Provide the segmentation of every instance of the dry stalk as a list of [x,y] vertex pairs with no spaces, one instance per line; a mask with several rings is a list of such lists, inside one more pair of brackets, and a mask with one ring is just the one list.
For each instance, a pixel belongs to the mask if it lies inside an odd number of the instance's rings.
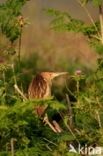
[[17,92],[21,95],[24,100],[27,100],[26,96],[24,95],[17,85],[18,84],[14,84],[14,87]]
[[15,155],[14,146],[14,145],[17,140],[15,138],[11,138],[10,142],[11,148],[11,156],[14,156]]

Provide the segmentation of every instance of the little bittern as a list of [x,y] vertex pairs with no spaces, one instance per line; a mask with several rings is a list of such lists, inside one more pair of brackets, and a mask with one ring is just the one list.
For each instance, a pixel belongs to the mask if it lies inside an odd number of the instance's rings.
[[[67,72],[42,72],[38,74],[33,78],[33,79],[30,84],[28,89],[28,93],[29,99],[45,99],[51,97],[51,93],[52,81],[55,77],[59,77],[58,76],[67,74]],[[57,121],[53,121],[53,125],[50,123],[48,117],[46,113],[46,116],[45,116],[43,121],[47,124],[48,124],[51,129],[55,132],[61,132],[61,129],[58,123],[55,122]],[[47,107],[48,106],[37,106],[36,111],[37,114],[40,118],[43,115]]]
[[[68,73],[66,72],[42,72],[38,74],[33,78],[33,79],[30,84],[28,89],[28,93],[29,99],[45,99],[51,97],[51,93],[52,81],[55,77],[57,77],[61,75],[65,75]],[[37,110],[37,114],[41,116],[43,114],[45,110],[44,106],[42,107],[43,106],[39,106]]]
[[36,75],[31,82],[29,86],[28,93],[30,99],[41,99],[39,98],[43,99],[47,98],[51,96],[51,92],[52,80],[53,79],[58,76],[67,74],[67,72],[63,72],[59,73],[58,71],[58,73],[52,72],[41,72],[41,73]]
[[[65,75],[68,73],[66,72],[42,72],[38,74],[32,79],[32,80],[30,84],[28,89],[28,93],[29,99],[43,99],[51,97],[51,93],[52,81],[55,77],[57,77],[61,75]],[[46,108],[44,106],[42,107],[43,106],[39,106],[37,110],[37,114],[40,116],[43,114]]]

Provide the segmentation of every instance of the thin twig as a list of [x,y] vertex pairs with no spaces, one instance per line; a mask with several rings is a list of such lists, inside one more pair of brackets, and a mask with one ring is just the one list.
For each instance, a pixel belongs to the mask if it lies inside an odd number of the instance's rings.
[[15,73],[14,64],[11,65],[11,66],[13,74],[14,82],[16,85],[17,83],[17,81]]
[[101,37],[101,42],[103,45],[103,10],[102,5],[103,4],[99,5],[99,15],[100,25]]
[[[79,145],[80,143],[76,136],[72,130],[69,125],[64,122],[64,123],[66,127],[70,132],[74,138],[77,142]],[[62,120],[64,121],[62,114],[61,116]]]
[[70,94],[72,96],[76,99],[77,98],[68,87],[66,81],[65,84],[67,90]]
[[73,128],[73,115],[71,103],[68,95],[66,93],[66,98],[68,105],[69,118],[70,123],[70,127]]
[[22,27],[20,28],[21,30],[20,31],[19,44],[18,57],[18,61],[20,67],[21,55],[21,45],[22,33]]
[[49,151],[53,151],[52,150],[47,144],[46,147]]
[[69,125],[65,124],[68,129],[77,142],[79,145],[80,143],[76,136],[71,129]]
[[51,141],[46,138],[42,138],[49,143],[54,145],[57,146],[54,142]]
[[5,98],[7,93],[6,92],[6,81],[5,72],[3,70],[3,77],[4,85],[5,93],[4,100]]
[[101,38],[95,35],[91,35],[91,37],[92,37],[100,41],[101,41]]
[[102,128],[102,126],[100,116],[98,111],[96,109],[95,113],[96,111],[97,119],[98,123],[100,128]]
[[88,10],[85,6],[86,5],[81,5],[83,4],[79,1],[81,0],[76,0],[80,5],[83,9],[84,7],[84,10],[89,18],[94,27],[97,32],[99,38],[101,39],[101,36],[99,32],[93,19]]

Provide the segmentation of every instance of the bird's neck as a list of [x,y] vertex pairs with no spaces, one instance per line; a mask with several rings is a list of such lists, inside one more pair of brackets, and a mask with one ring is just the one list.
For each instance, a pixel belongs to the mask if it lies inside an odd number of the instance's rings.
[[52,81],[45,78],[44,77],[44,82],[45,80],[47,84],[51,87],[52,85]]
[[50,80],[49,82],[48,80],[44,78],[45,82],[46,80],[47,86],[47,94],[46,92],[45,97],[51,97],[51,93],[52,81]]

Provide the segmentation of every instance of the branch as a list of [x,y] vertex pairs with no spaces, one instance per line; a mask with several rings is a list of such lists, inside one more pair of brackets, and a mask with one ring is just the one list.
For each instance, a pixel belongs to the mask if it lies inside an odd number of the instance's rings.
[[95,35],[90,35],[91,37],[96,39],[100,41],[101,41],[101,38]]

